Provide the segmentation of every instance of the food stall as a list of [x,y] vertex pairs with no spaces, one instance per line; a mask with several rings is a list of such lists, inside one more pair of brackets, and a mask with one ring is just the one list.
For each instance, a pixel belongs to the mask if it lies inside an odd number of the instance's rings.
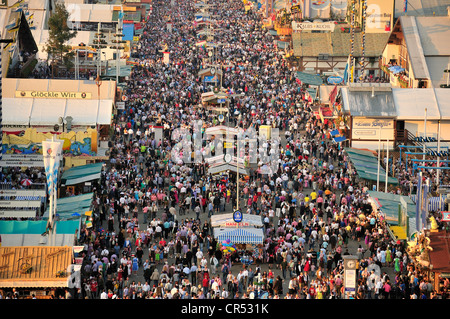
[[233,218],[234,213],[215,215],[211,216],[211,226],[213,229],[213,233],[222,250],[231,258],[232,262],[239,262],[247,264],[251,264],[255,261],[262,262],[263,248],[265,237],[261,215],[243,214],[240,222],[235,221],[234,216]]

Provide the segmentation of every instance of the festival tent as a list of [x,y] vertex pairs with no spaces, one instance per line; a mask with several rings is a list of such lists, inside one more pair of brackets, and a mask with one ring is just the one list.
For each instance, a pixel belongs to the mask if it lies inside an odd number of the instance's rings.
[[70,287],[69,278],[71,278],[71,272],[68,267],[72,264],[74,255],[72,245],[56,246],[43,246],[30,245],[30,246],[0,247],[0,254],[3,258],[0,259],[0,267],[2,270],[0,273],[0,289],[7,288],[27,288],[34,291],[38,299],[47,297],[45,293],[45,288],[65,288]]
[[219,241],[229,240],[235,244],[264,244],[264,235],[263,228],[254,228],[248,227],[242,228],[228,227],[220,228],[216,227],[214,230],[214,237]]

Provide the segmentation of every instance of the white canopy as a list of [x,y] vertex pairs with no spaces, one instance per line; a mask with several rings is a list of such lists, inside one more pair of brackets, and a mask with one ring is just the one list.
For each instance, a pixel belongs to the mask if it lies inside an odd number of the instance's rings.
[[425,117],[425,108],[427,109],[426,114],[428,120],[437,120],[439,119],[446,120],[450,119],[450,90],[443,88],[420,88],[400,89],[392,89],[395,106],[398,120],[423,120]]
[[[64,112],[66,107],[66,99],[40,99],[35,99],[34,98],[29,121],[30,125],[53,125],[59,123],[59,118],[64,116]],[[5,106],[3,106],[5,111],[6,113]]]
[[72,125],[84,125],[88,126],[98,124],[107,125],[111,124],[112,113],[113,109],[113,100],[102,100],[94,99],[88,100],[66,99],[23,98],[3,98],[3,125],[47,125],[52,125],[59,124],[59,118],[70,116],[73,118]]
[[3,108],[3,119],[1,123],[11,125],[28,125],[29,123],[31,111],[33,103],[33,99],[29,99],[25,98],[21,99],[9,98],[3,98],[2,102]]

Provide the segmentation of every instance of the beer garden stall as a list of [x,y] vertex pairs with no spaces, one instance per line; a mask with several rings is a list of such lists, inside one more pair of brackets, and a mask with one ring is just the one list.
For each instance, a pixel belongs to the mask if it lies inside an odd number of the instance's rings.
[[218,243],[228,242],[236,247],[236,251],[231,255],[234,262],[238,261],[245,263],[251,263],[255,260],[262,262],[264,240],[265,240],[264,230],[262,220],[260,215],[242,214],[242,221],[238,223],[233,220],[233,213],[225,213],[227,214],[212,215],[210,219],[214,237]]

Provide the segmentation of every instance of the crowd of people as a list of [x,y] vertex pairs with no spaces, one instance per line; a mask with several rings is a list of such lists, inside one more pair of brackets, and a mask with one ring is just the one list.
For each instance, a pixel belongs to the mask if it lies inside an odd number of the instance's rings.
[[[221,43],[214,49],[214,60],[223,70],[222,87],[234,96],[230,98],[228,125],[233,127],[259,130],[260,125],[268,125],[280,132],[279,137],[265,141],[254,150],[250,147],[241,150],[243,157],[256,157],[256,163],[239,180],[239,194],[235,180],[224,175],[209,175],[207,161],[180,162],[181,144],[191,140],[207,128],[218,124],[217,114],[199,106],[202,94],[213,88],[202,82],[197,72],[207,67],[208,48],[196,44],[204,39],[199,33],[204,24],[196,21],[196,3],[177,1],[174,7],[162,0],[154,0],[139,41],[131,56],[136,63],[125,86],[126,107],[115,119],[110,146],[110,160],[95,191],[93,227],[81,229],[79,243],[84,246],[80,289],[67,289],[65,298],[84,299],[242,299],[250,298],[287,299],[340,299],[347,298],[370,299],[380,298],[393,299],[435,298],[436,294],[429,279],[415,267],[406,253],[404,243],[391,238],[381,214],[368,201],[367,190],[350,169],[348,159],[343,149],[329,137],[332,128],[314,115],[311,102],[305,99],[305,89],[295,81],[295,73],[273,43],[273,38],[263,26],[260,15],[252,10],[246,11],[241,0],[216,1],[210,11],[217,19],[213,21],[215,43]],[[214,237],[210,216],[232,211],[237,205],[239,195],[239,209],[246,213],[261,216],[265,238],[264,243],[249,253],[252,263],[240,262],[237,249],[232,255],[222,252],[221,243]],[[348,295],[343,286],[344,255],[356,255],[358,262],[358,283],[355,295]],[[219,150],[213,140],[207,138],[196,151],[205,158]],[[269,175],[263,169],[262,154],[271,154],[272,168]],[[165,63],[162,58],[163,48],[170,53],[170,63]],[[156,135],[152,126],[164,127],[162,138]],[[195,131],[193,127],[201,119],[202,131]],[[163,28],[169,20],[172,24],[172,31]],[[185,134],[174,134],[183,128]]]

